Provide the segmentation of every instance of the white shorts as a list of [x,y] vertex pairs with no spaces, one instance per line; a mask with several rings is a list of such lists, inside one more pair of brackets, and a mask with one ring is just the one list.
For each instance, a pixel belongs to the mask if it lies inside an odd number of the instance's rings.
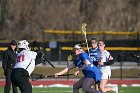
[[101,75],[101,79],[108,79],[109,80],[111,76],[111,70],[109,69],[100,69]]
[[111,76],[111,74],[109,73],[102,73],[101,75],[101,79],[108,79],[109,80]]

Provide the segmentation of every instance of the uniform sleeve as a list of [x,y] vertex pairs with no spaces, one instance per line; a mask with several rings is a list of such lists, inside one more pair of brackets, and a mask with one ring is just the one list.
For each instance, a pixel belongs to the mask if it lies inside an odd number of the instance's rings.
[[109,54],[111,53],[107,52],[107,58],[105,63],[104,61],[104,65],[107,65],[105,66],[110,65],[114,64],[114,62],[113,57]]
[[35,60],[37,55],[37,53],[33,51],[27,51],[30,53],[28,53],[31,59]]
[[2,67],[5,71],[7,66],[8,56],[7,51],[4,51],[2,55]]
[[88,59],[88,55],[85,54],[87,53],[82,53],[80,56],[81,60],[83,61]]
[[100,61],[103,62],[107,62],[110,54],[109,52],[105,51],[102,55],[101,53]]
[[114,60],[110,60],[106,62],[104,62],[104,65],[107,65],[105,66],[110,65],[114,64]]
[[78,60],[76,58],[74,61],[73,59],[73,63],[76,67],[77,66],[77,62]]

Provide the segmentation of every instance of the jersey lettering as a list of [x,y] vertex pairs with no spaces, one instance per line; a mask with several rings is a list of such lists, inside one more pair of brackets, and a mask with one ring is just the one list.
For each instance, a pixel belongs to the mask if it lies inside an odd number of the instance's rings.
[[25,61],[24,60],[24,55],[23,54],[17,57],[17,62]]

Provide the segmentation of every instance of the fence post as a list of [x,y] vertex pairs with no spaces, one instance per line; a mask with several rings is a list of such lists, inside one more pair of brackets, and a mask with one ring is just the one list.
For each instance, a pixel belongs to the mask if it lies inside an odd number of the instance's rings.
[[60,46],[59,48],[59,56],[58,61],[59,59],[58,64],[60,65],[62,53],[61,52],[62,50]]
[[[139,51],[140,44],[138,43],[139,41],[139,32],[137,30],[137,52],[140,52]],[[137,64],[137,66],[140,66],[140,56],[139,58],[140,55],[137,55],[137,61],[138,59]],[[138,54],[139,54],[140,53],[138,53]]]
[[123,61],[120,61],[120,77],[121,81],[123,77],[122,75],[123,71],[122,67],[123,63]]

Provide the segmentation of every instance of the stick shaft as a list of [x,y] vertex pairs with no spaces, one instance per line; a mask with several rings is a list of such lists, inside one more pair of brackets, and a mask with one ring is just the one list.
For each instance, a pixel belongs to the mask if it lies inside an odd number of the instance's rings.
[[89,49],[88,44],[88,42],[85,34],[85,40],[87,44],[88,53],[90,57]]
[[[57,75],[60,76],[69,76],[74,74],[64,74],[62,75]],[[44,77],[56,77],[53,75],[47,75]]]
[[[55,77],[55,75],[49,75],[43,76],[40,74],[41,75],[37,74],[39,75],[35,77],[32,77],[32,81],[37,81],[35,80],[42,79],[48,77]],[[61,76],[69,76],[74,74],[64,74],[62,75],[58,75]]]

